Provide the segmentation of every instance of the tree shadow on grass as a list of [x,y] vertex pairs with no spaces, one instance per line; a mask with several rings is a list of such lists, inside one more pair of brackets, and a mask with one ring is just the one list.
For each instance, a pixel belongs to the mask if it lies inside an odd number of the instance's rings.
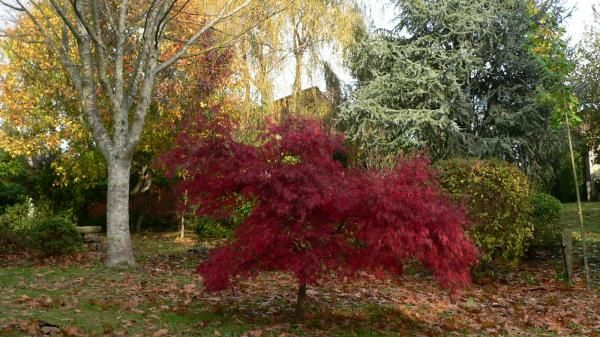
[[[307,304],[305,318],[299,322],[296,318],[294,308],[294,291],[286,292],[277,291],[267,296],[256,295],[252,296],[222,296],[223,301],[208,303],[203,307],[211,312],[220,324],[227,326],[232,324],[247,327],[251,330],[261,330],[261,336],[280,336],[285,333],[301,336],[443,336],[450,335],[453,330],[457,335],[461,335],[465,332],[458,326],[451,323],[452,319],[442,320],[435,325],[418,318],[418,314],[412,314],[409,307],[402,308],[397,304],[386,303],[384,304],[369,300],[357,300],[353,303],[346,301],[337,304],[333,301],[324,302],[314,298],[310,298]],[[208,326],[214,322],[206,322]]]

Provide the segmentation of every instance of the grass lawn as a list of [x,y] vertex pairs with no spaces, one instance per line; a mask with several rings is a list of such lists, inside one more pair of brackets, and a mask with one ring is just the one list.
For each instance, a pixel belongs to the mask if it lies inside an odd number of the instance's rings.
[[306,319],[300,323],[293,323],[293,306],[296,287],[293,278],[279,273],[267,273],[220,294],[207,294],[202,292],[200,279],[192,273],[201,257],[187,251],[196,243],[192,241],[176,242],[173,234],[135,235],[134,240],[139,266],[136,270],[121,272],[104,268],[100,254],[84,253],[73,257],[43,261],[6,256],[0,259],[0,336],[40,335],[39,320],[58,326],[63,336],[262,336],[526,336],[600,336],[600,291],[585,292],[580,281],[570,288],[561,281],[560,261],[527,262],[518,271],[505,273],[496,279],[479,279],[474,285],[454,296],[438,288],[427,273],[414,268],[397,281],[383,281],[367,278],[353,282],[330,281],[308,290],[309,300]]
[[[596,287],[600,287],[600,202],[583,202],[582,206],[584,225],[588,247],[588,256],[591,278]],[[577,203],[567,203],[563,205],[561,212],[561,225],[567,227],[573,228],[575,243],[575,254],[581,264],[582,259],[581,238]]]
[[[584,221],[584,225],[587,231],[598,234],[600,235],[600,202],[583,202],[582,206]],[[564,203],[561,212],[561,224],[579,230],[579,223],[577,203]],[[597,235],[591,235],[595,237]]]

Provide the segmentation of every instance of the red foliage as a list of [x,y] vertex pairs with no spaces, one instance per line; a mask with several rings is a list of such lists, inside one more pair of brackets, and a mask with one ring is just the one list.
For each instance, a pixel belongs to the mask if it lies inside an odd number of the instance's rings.
[[258,146],[243,144],[234,140],[231,124],[226,121],[208,122],[201,120],[179,136],[177,147],[163,158],[173,169],[185,170],[188,177],[178,188],[188,190],[191,201],[200,205],[200,214],[218,217],[228,214],[241,196],[256,201],[253,211],[238,228],[231,243],[213,251],[209,259],[198,266],[197,272],[203,276],[207,291],[221,290],[240,277],[247,278],[261,271],[279,270],[294,273],[300,283],[315,283],[332,272],[354,277],[360,271],[367,271],[376,275],[401,274],[404,260],[414,257],[430,269],[441,286],[453,288],[470,282],[470,268],[476,261],[477,250],[464,233],[466,218],[461,208],[454,205],[441,193],[427,159],[422,157],[399,161],[395,169],[387,171],[346,168],[333,156],[344,152],[343,137],[325,129],[316,121],[292,117],[279,125],[271,125],[263,131]]

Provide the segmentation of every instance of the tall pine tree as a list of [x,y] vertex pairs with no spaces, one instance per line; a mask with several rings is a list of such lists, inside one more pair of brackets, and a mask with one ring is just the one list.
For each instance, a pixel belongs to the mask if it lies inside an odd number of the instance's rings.
[[[543,70],[528,46],[530,37],[536,28],[535,22],[549,12],[556,17],[562,17],[562,8],[552,1],[541,4],[525,0],[491,0],[474,2],[461,0],[398,0],[397,4],[400,13],[397,25],[392,31],[379,32],[366,39],[355,49],[350,62],[352,71],[357,79],[357,89],[341,109],[338,124],[360,146],[364,153],[391,154],[414,149],[425,149],[432,158],[439,159],[460,156],[502,159],[517,163],[531,175],[546,183],[554,173],[552,169],[557,152],[563,150],[557,134],[551,128],[551,110],[539,102],[537,88],[544,80]],[[531,12],[531,5],[539,9]]]

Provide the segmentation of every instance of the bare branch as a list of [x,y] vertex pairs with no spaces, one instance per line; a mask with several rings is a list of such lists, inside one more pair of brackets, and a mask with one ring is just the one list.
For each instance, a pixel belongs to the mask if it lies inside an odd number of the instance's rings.
[[182,13],[183,11],[191,1],[192,0],[186,0],[186,2],[181,6],[180,6],[178,10],[167,19],[164,25],[165,26],[172,20]]
[[119,11],[118,24],[116,34],[116,40],[117,42],[115,52],[115,99],[119,101],[121,105],[121,109],[125,105],[123,101],[124,93],[124,53],[125,43],[127,38],[126,33],[126,21],[129,8],[129,0],[123,0]]
[[97,33],[97,46],[95,56],[97,67],[97,72],[105,92],[109,99],[114,111],[119,111],[121,103],[115,99],[114,90],[108,78],[108,69],[105,49],[101,31],[101,24],[99,15],[100,15],[97,1],[92,1],[91,5],[94,29]]
[[157,0],[152,0],[148,9],[146,13],[143,30],[143,34],[141,35],[145,36],[145,34],[148,28],[148,24],[150,19],[150,13],[153,13],[154,6],[156,5]]
[[63,22],[63,26],[61,40],[62,48],[58,48],[61,61],[76,89],[81,96],[83,94],[81,77],[79,75],[77,67],[71,59],[69,55],[71,48],[69,42],[68,29]]
[[[62,37],[62,45],[60,46],[52,40],[52,38],[48,33],[49,29],[52,33],[53,29],[47,17],[42,17],[46,24],[46,27],[43,27],[37,18],[33,14],[20,0],[16,0],[16,2],[19,6],[20,11],[24,13],[32,22],[37,31],[44,39],[46,45],[59,56],[61,62],[66,71],[77,90],[81,91],[81,79],[76,70],[76,66],[69,56],[68,48],[64,49],[69,44],[65,42],[64,30]],[[31,5],[42,12],[39,4],[34,1],[30,1]]]
[[219,14],[200,29],[187,41],[181,49],[170,58],[163,62],[158,65],[153,71],[156,73],[158,73],[163,70],[170,66],[177,61],[188,52],[189,49],[200,37],[203,34],[209,29],[218,23],[234,15],[246,7],[250,4],[251,0],[246,0],[241,4],[228,13],[225,13],[227,8],[228,8],[234,0],[229,0],[227,4],[223,7]]
[[134,69],[134,78],[128,89],[125,104],[125,108],[128,112],[133,104],[135,98],[141,90],[139,86],[145,77],[149,76],[151,72],[148,66],[149,61],[152,55],[156,53],[156,48],[153,48],[153,41],[150,37],[154,35],[153,32],[156,27],[152,27],[148,28],[148,23],[155,21],[158,14],[158,10],[155,6],[156,2],[154,0],[147,12],[144,25],[144,29],[142,37],[143,39],[143,43],[140,50],[141,55],[138,55],[136,65]]
[[92,53],[90,42],[87,38],[82,38],[79,44],[79,52],[82,62],[81,76],[82,80],[82,96],[83,110],[94,137],[99,146],[99,148],[107,161],[112,161],[111,155],[115,155],[112,142],[98,111],[96,88],[94,81]]
[[115,18],[112,13],[109,7],[109,2],[107,1],[102,1],[102,2],[104,5],[102,9],[102,13],[107,20],[111,27],[111,28],[113,31],[117,29],[117,26]]
[[156,30],[154,37],[155,43],[155,48],[159,49],[158,48],[159,43],[161,35],[163,30],[166,25],[166,23],[163,24],[169,13],[173,8],[177,0],[172,0],[169,5],[167,1],[163,6],[163,10],[161,10],[160,17],[156,24],[154,25],[157,27]]
[[[49,37],[44,29],[39,23],[34,15],[30,11],[26,10],[27,14],[41,33],[46,38],[48,47],[52,48],[60,57],[61,62],[71,78],[72,82],[80,92],[84,114],[90,127],[95,140],[100,150],[108,161],[112,150],[112,143],[98,112],[93,72],[92,51],[88,40],[84,36],[80,34],[78,29],[74,27],[64,11],[54,0],[50,0],[53,7],[63,23],[63,27],[68,27],[62,31],[62,43],[61,48]],[[75,65],[69,57],[69,50],[67,28],[74,36],[78,41],[80,57],[83,63],[81,71],[77,71]],[[47,18],[44,18],[48,26],[48,29],[52,29],[52,26]],[[39,8],[39,4],[31,1],[33,5]],[[19,4],[26,9],[20,2]]]
[[69,29],[75,38],[78,42],[81,40],[81,36],[79,31],[78,30],[69,19],[67,15],[61,7],[53,0],[48,1],[50,2],[55,11],[59,16],[63,22]]
[[[130,136],[124,152],[128,155],[132,155],[135,148],[140,140],[144,125],[145,119],[151,100],[155,76],[156,74],[150,71],[144,79],[140,91],[140,96],[141,98],[136,107],[134,118],[129,131]],[[155,57],[151,57],[149,63],[148,69],[155,68],[157,61]]]
[[[189,53],[181,57],[180,59],[184,59],[191,58],[211,52],[211,51],[223,48],[229,45],[233,42],[239,39],[248,33],[258,25],[266,21],[285,10],[285,8],[281,8],[273,12],[267,16],[263,17],[259,22],[253,25],[248,27],[240,33],[234,34],[227,34],[221,31],[219,32],[229,36],[229,38],[223,42],[205,49],[201,51],[194,53]],[[217,31],[217,29],[212,28]]]
[[21,12],[25,12],[25,7],[24,9],[23,5],[18,2],[17,3],[21,6],[19,7],[15,6],[8,3],[6,1],[0,0],[0,4],[1,4],[6,7],[15,11]]
[[[73,10],[79,22],[79,23],[87,34],[98,48],[99,49],[106,49],[106,48],[102,41],[101,36],[101,32],[97,30],[95,32],[88,24],[88,19],[84,18],[81,12],[78,7],[77,0],[70,0]],[[97,1],[93,0],[90,2],[94,3]],[[95,7],[95,5],[92,6]]]

